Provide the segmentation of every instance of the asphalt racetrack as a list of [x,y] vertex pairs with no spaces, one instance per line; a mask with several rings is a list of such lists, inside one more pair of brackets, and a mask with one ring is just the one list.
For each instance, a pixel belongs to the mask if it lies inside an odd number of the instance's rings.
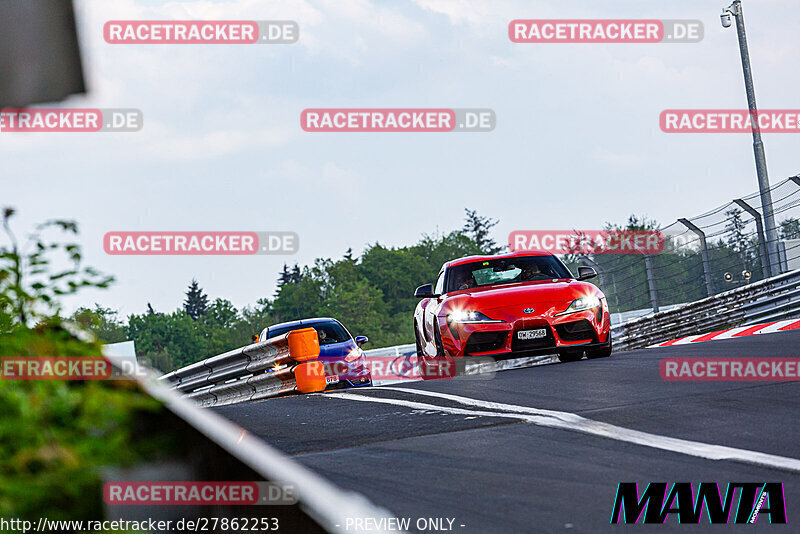
[[[702,531],[799,532],[800,518],[800,382],[667,382],[659,377],[659,360],[664,357],[755,356],[800,357],[800,332],[795,331],[686,345],[615,353],[612,358],[546,365],[497,372],[491,379],[470,377],[280,398],[213,409],[339,485],[359,492],[400,518],[410,518],[411,532],[421,517],[422,531],[431,531],[427,518],[445,518],[443,525],[461,533],[518,532]],[[637,482],[642,489],[650,482],[718,482],[723,493],[728,482],[783,482],[788,525],[771,525],[765,516],[754,525],[709,525],[705,516],[699,526],[681,525],[673,513],[664,525],[610,525],[618,482]]]

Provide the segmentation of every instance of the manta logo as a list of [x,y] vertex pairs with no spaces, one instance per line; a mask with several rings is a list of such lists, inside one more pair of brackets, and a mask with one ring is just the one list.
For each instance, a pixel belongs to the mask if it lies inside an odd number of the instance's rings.
[[530,314],[528,313],[532,313],[536,310],[533,308],[525,308],[523,311],[523,313]]
[[[706,516],[709,523],[716,524],[734,523],[739,524],[755,523],[759,519],[767,515],[770,524],[786,524],[787,520],[783,484],[779,482],[758,482],[754,483],[738,482],[728,484],[723,496],[717,483],[709,482],[701,482],[696,488],[689,482],[674,483],[669,490],[667,482],[651,482],[640,497],[638,490],[638,484],[631,482],[619,483],[611,519],[611,524],[628,523],[663,524],[669,515],[677,516],[681,524],[700,524]],[[738,502],[735,513],[731,514],[736,498],[738,494]],[[702,514],[704,507],[707,514]]]

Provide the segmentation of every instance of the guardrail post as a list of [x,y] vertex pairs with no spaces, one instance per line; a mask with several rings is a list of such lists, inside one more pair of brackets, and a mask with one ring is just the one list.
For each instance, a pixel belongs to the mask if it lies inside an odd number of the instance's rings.
[[774,276],[781,273],[774,272],[768,256],[765,237],[761,215],[756,210],[741,199],[736,199],[732,201],[752,216],[755,220],[759,242],[759,250],[762,269],[765,278],[770,276]]
[[659,311],[659,307],[658,302],[655,284],[655,280],[653,272],[652,262],[651,255],[645,254],[644,256],[647,280],[648,282],[649,295],[651,304],[653,308],[653,312],[655,313]]
[[707,292],[707,296],[711,297],[714,293],[710,268],[710,263],[708,255],[706,237],[703,231],[687,219],[683,218],[679,218],[678,221],[688,229],[693,232],[699,237],[701,245],[701,255],[705,281]]

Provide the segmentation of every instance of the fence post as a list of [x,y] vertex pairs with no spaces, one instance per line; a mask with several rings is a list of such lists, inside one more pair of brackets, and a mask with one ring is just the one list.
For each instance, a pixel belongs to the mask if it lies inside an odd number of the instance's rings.
[[649,254],[644,254],[646,273],[648,283],[649,295],[651,304],[653,308],[653,312],[655,313],[659,311],[659,308],[656,290],[651,257]]
[[710,267],[710,263],[708,255],[706,237],[703,231],[687,219],[683,218],[679,218],[678,221],[688,229],[693,232],[699,237],[701,245],[701,255],[704,275],[707,292],[707,296],[711,297],[714,293]]
[[761,215],[756,210],[741,199],[736,199],[732,201],[752,216],[755,220],[759,242],[759,251],[762,270],[765,278],[776,275],[781,273],[773,272],[772,266],[769,260],[769,256],[767,252],[765,237]]

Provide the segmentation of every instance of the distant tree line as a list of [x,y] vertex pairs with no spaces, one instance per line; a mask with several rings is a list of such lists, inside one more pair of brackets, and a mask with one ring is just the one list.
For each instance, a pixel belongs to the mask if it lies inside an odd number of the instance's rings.
[[[96,305],[94,309],[81,308],[73,317],[94,330],[103,342],[114,342],[129,339],[135,341],[138,355],[165,372],[249,343],[252,335],[272,324],[317,316],[330,316],[339,319],[354,335],[367,335],[372,348],[413,342],[412,312],[418,300],[413,297],[414,288],[434,280],[442,264],[452,259],[473,254],[494,254],[505,250],[491,236],[491,230],[499,221],[479,215],[475,210],[466,210],[463,228],[445,234],[423,235],[413,246],[387,247],[377,242],[366,247],[359,258],[349,248],[340,259],[317,258],[311,266],[284,265],[278,276],[276,292],[271,297],[263,296],[254,305],[238,309],[225,298],[209,299],[196,279],[189,284],[182,307],[172,312],[155,311],[148,303],[146,312],[121,319],[114,310]],[[575,254],[562,257],[574,273],[579,265],[592,265],[598,270],[601,277],[591,280],[605,291],[612,312],[650,308],[648,284],[643,258],[638,254]],[[651,256],[659,305],[695,301],[707,295],[700,253],[690,249],[673,249],[667,245],[665,252]],[[714,292],[721,291],[746,283],[739,274],[732,284],[723,281],[723,273],[750,270],[754,280],[762,278],[757,241],[745,233],[739,210],[732,210],[727,216],[728,224],[724,236],[709,241],[709,256],[714,270]],[[605,230],[651,230],[660,227],[656,221],[631,214],[624,225],[606,224]],[[800,238],[800,220],[788,219],[781,223],[781,239]]]
[[318,258],[311,266],[285,265],[277,278],[277,290],[271,298],[263,297],[254,305],[238,309],[228,300],[221,298],[210,300],[197,281],[193,279],[186,290],[183,306],[171,312],[156,311],[148,302],[148,311],[122,319],[114,309],[98,306],[76,310],[73,318],[92,330],[106,343],[134,340],[138,355],[165,372],[249,343],[252,336],[271,324],[316,316],[336,317],[355,335],[369,336],[371,348],[413,342],[412,313],[417,301],[413,296],[415,287],[434,280],[442,264],[452,259],[473,254],[494,254],[504,249],[491,237],[491,231],[498,221],[478,214],[475,210],[466,210],[463,228],[445,234],[423,235],[415,245],[400,247],[387,247],[377,242],[368,246],[357,259],[349,248],[339,260]]

